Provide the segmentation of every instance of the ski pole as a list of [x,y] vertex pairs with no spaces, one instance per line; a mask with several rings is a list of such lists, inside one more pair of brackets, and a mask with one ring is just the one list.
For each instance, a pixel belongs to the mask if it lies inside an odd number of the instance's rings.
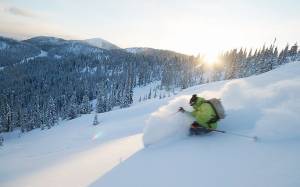
[[225,131],[213,129],[209,129],[209,130],[222,133],[227,134],[238,136],[246,138],[253,139],[255,141],[257,141],[258,137],[256,136],[249,136],[237,133]]
[[[170,114],[168,115],[170,116],[174,115],[182,111],[179,110],[181,109],[177,110],[177,111]],[[181,106],[181,108],[182,108],[182,107]]]
[[179,112],[181,111],[178,111],[174,112],[168,115],[171,116],[172,116],[178,113]]

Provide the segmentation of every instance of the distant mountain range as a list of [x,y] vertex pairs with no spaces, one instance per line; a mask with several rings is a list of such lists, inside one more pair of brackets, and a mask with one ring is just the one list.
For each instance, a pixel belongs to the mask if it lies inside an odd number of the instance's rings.
[[0,67],[4,68],[6,66],[12,65],[20,62],[24,62],[30,59],[42,57],[55,58],[63,58],[72,55],[83,55],[96,54],[100,57],[103,51],[112,50],[121,50],[121,51],[134,54],[139,53],[150,53],[161,52],[164,50],[157,50],[159,49],[137,47],[133,48],[129,48],[123,49],[112,43],[100,38],[95,38],[83,40],[66,40],[61,38],[45,36],[40,36],[31,38],[26,40],[20,41],[0,36]]

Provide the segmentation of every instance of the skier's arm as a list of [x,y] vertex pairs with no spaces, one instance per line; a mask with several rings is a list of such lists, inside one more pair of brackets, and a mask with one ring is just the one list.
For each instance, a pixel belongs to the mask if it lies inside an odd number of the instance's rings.
[[193,117],[192,112],[186,111],[185,112],[186,114],[192,117]]
[[184,108],[180,107],[178,111],[184,113],[185,113],[190,116],[193,117],[192,114],[192,112],[186,111]]

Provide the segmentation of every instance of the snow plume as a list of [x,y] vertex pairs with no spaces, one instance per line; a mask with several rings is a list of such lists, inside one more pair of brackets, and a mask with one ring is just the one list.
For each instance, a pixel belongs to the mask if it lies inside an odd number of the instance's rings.
[[300,101],[299,99],[297,100],[287,101],[284,103],[282,103],[273,108],[269,108],[265,109],[263,117],[257,122],[256,129],[255,129],[258,134],[258,135],[262,136],[266,139],[271,140],[281,140],[296,139],[300,139],[300,134],[299,127],[300,129],[299,121],[300,105]]
[[281,140],[296,139],[300,139],[300,132],[299,130],[300,126],[299,122],[300,106],[300,100],[298,94],[300,91],[300,79],[296,80],[296,79],[288,82],[284,81],[280,82],[269,88],[267,88],[270,92],[274,93],[272,98],[273,104],[271,104],[263,110],[263,114],[262,118],[257,121],[255,130],[258,135],[263,136],[267,139],[272,140]]
[[[214,98],[220,98],[224,106],[226,113],[226,119],[219,121],[218,129],[248,135],[258,135],[262,140],[275,141],[293,139],[300,139],[299,123],[300,107],[300,98],[299,100],[300,86],[299,69],[292,70],[288,69],[289,73],[287,74],[280,71],[269,72],[262,75],[229,81],[222,85],[216,90],[208,85],[204,85],[196,94],[207,99]],[[167,140],[184,136],[187,134],[189,125],[192,123],[193,119],[183,114],[179,113],[173,114],[181,106],[187,106],[189,100],[192,95],[186,95],[175,98],[167,105],[162,107],[151,115],[144,130],[144,145],[148,145]],[[190,90],[195,92],[195,89],[191,88]],[[191,93],[188,88],[187,93]],[[191,108],[185,108],[191,111]]]
[[239,131],[257,135],[263,139],[268,140],[280,140],[296,138],[300,138],[300,131],[298,130],[300,127],[299,121],[300,107],[300,100],[298,94],[300,91],[300,81],[299,77],[294,79],[281,80],[279,81],[260,85],[259,79],[246,79],[234,80],[227,83],[218,91],[212,92],[206,91],[199,94],[207,98],[216,97],[222,99],[227,115],[226,119],[220,122],[219,127],[221,129],[238,132]]
[[147,121],[144,130],[144,134],[143,139],[145,147],[146,146],[158,143],[163,141],[179,139],[188,136],[189,127],[193,120],[190,116],[179,112],[177,112],[179,107],[183,107],[188,110],[191,110],[190,106],[188,106],[189,98],[190,100],[190,95],[183,95],[185,96],[180,96],[170,101],[167,105],[163,106],[153,113],[151,115]]

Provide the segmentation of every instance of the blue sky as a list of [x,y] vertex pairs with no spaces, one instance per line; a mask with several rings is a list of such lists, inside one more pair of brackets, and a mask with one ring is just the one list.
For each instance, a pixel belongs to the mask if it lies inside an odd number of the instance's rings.
[[49,35],[72,39],[80,39],[100,37],[118,45],[122,47],[128,47],[143,46],[173,50],[184,53],[191,54],[203,53],[211,57],[224,50],[237,47],[259,47],[263,45],[272,43],[275,37],[279,46],[300,41],[300,1],[294,0],[287,0],[283,1],[275,0],[183,0],[150,0],[146,1],[138,0],[27,0],[0,0],[0,35],[13,37],[21,39],[41,35]]

